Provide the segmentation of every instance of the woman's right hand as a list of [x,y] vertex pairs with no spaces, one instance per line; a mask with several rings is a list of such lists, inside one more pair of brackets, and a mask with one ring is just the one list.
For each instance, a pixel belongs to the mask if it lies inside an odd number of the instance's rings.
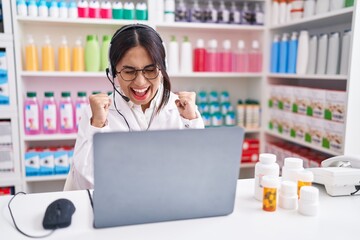
[[109,108],[111,104],[111,100],[109,96],[105,93],[100,93],[98,94],[90,95],[89,100],[90,105],[92,113],[92,118],[91,116],[90,124],[95,127],[101,128],[105,126],[106,125]]

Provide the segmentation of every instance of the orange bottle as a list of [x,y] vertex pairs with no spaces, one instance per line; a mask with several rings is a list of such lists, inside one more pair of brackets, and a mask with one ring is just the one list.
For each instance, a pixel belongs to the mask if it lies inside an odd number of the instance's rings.
[[63,35],[61,46],[60,46],[58,51],[58,55],[59,71],[69,71],[71,70],[70,67],[71,66],[70,61],[70,50],[68,46],[66,37],[64,36]]
[[49,36],[45,36],[45,43],[42,48],[42,70],[45,71],[55,71],[54,52],[54,50],[52,46],[51,47],[51,42]]
[[85,71],[84,56],[84,49],[82,45],[82,43],[80,39],[79,39],[77,40],[76,41],[75,46],[72,50],[72,71]]
[[28,42],[26,46],[25,47],[25,70],[28,71],[37,71],[39,70],[38,63],[38,55],[36,46],[35,46],[33,37],[30,34],[28,37]]

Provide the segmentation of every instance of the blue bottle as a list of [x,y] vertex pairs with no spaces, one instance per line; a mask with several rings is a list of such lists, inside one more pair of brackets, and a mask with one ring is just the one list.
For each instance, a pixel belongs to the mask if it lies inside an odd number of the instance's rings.
[[293,32],[291,38],[290,43],[289,41],[288,66],[287,73],[294,74],[296,73],[297,58],[298,44],[298,34],[297,32]]
[[271,54],[271,63],[270,71],[273,73],[278,73],[279,71],[279,60],[280,42],[280,37],[279,35],[275,35],[272,43]]
[[279,73],[287,73],[288,65],[288,60],[289,44],[288,33],[284,33],[282,37],[282,39],[280,43],[279,61]]

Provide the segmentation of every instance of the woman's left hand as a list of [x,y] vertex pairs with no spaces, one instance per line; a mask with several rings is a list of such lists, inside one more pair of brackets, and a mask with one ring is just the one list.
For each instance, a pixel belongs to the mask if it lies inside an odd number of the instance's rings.
[[179,98],[179,99],[176,100],[175,103],[176,104],[180,114],[183,118],[190,120],[195,119],[197,118],[196,111],[196,107],[195,103],[196,97],[196,93],[194,92],[178,92],[177,94]]

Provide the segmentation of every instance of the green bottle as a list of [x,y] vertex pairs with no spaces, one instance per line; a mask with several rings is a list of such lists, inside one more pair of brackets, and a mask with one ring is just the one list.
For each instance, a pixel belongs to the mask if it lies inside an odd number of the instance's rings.
[[345,3],[345,7],[350,7],[354,6],[354,0],[346,0]]
[[123,19],[123,6],[121,2],[119,1],[117,1],[113,3],[112,8],[112,13],[113,19]]
[[96,72],[100,71],[100,47],[96,35],[87,35],[87,40],[85,46],[85,71],[90,72]]
[[108,66],[109,62],[108,55],[109,49],[111,38],[112,37],[108,35],[104,35],[103,38],[101,48],[101,62],[100,71],[105,71]]
[[130,2],[125,2],[124,6],[123,15],[124,19],[130,20],[134,20],[135,18],[135,10],[134,3]]

